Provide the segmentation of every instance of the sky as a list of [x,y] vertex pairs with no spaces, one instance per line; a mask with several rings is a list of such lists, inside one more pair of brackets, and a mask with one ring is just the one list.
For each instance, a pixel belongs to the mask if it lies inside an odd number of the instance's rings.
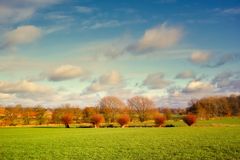
[[96,105],[103,96],[116,96],[125,101],[134,96],[144,96],[150,98],[160,107],[187,107],[190,99],[197,99],[207,96],[227,96],[240,93],[240,0],[207,0],[203,1],[179,0],[123,0],[119,1],[109,0],[15,0],[0,0],[0,104],[5,105],[23,104],[27,106],[38,105],[53,107],[65,104],[84,106]]

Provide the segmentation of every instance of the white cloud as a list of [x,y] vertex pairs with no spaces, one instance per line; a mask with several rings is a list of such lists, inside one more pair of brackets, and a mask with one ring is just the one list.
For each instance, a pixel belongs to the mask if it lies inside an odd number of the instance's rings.
[[21,26],[13,30],[6,33],[5,39],[4,46],[8,46],[7,47],[16,45],[21,44],[26,44],[30,43],[34,41],[40,37],[42,33],[41,29],[35,26],[29,25],[25,25],[27,26]]
[[210,53],[203,51],[199,51],[201,50],[192,52],[190,59],[193,63],[197,63],[200,64],[208,62],[210,58]]
[[15,97],[14,95],[4,93],[0,93],[0,100],[1,100],[5,99],[3,100],[7,99],[11,99]]
[[123,25],[117,20],[111,20],[107,21],[97,22],[90,27],[92,29],[107,28],[115,27]]
[[78,12],[86,14],[89,14],[95,11],[95,8],[88,7],[84,6],[77,6],[76,8]]
[[79,77],[83,75],[84,75],[84,73],[83,69],[77,66],[67,65],[63,65],[59,67],[54,70],[48,74],[48,79],[52,81],[60,81],[72,79]]
[[102,91],[104,89],[104,85],[100,84],[98,81],[94,81],[91,85],[87,87],[85,94],[87,94],[95,92]]
[[34,12],[34,9],[32,8],[14,8],[7,6],[1,5],[1,2],[0,5],[0,24],[3,24],[11,22],[13,23],[20,22],[29,18],[33,16]]
[[[59,3],[63,1],[64,0],[33,0],[35,1],[31,0],[24,0],[20,1],[23,3],[23,2],[30,5],[30,4],[36,6],[37,7],[46,6]],[[18,0],[14,0],[14,1],[19,3],[19,1]]]
[[219,53],[218,54],[205,51],[197,50],[195,51],[193,51],[189,59],[192,63],[198,64],[203,66],[206,67],[213,68],[221,66],[226,64],[230,62],[235,62],[239,61],[240,57],[238,54],[229,53],[225,54]]
[[106,91],[112,88],[113,87],[117,87],[121,86],[123,82],[123,78],[120,74],[120,73],[116,71],[112,71],[109,73],[101,75],[98,79],[92,82],[90,86],[87,87],[85,92],[83,93],[86,94],[90,94],[96,92],[102,91]]
[[[45,17],[46,19],[55,20],[59,20],[57,21],[61,20],[66,21],[70,19],[72,20],[72,17],[64,14],[65,13],[57,12],[49,12],[51,13],[47,13]],[[60,27],[62,26],[57,26]]]
[[182,31],[180,28],[176,27],[170,27],[165,24],[162,24],[162,25],[146,30],[143,36],[138,42],[138,43],[130,47],[130,49],[139,51],[149,49],[159,49],[166,48],[170,47],[174,45],[181,39],[182,35]]
[[218,74],[213,78],[212,83],[216,85],[218,90],[221,92],[235,92],[240,90],[240,74],[239,70],[238,72],[227,71],[229,72],[223,72]]
[[121,26],[135,24],[144,23],[147,21],[143,19],[124,20],[112,19],[107,20],[105,19],[101,19],[94,17],[92,17],[87,20],[83,20],[80,24],[80,29],[81,31],[91,29],[95,29],[110,28],[117,27]]
[[240,14],[240,7],[236,8],[230,8],[223,10],[223,13],[228,14]]
[[63,0],[20,0],[22,1],[16,0],[13,0],[9,1],[0,1],[0,24],[4,24],[15,23],[21,22],[30,18],[31,18],[40,7],[43,7],[55,4],[60,2]]
[[21,54],[0,54],[1,63],[0,64],[0,70],[1,72],[5,72],[8,74],[17,73],[15,72],[30,71],[39,71],[39,69],[47,69],[52,67],[53,63],[54,62],[50,62],[44,61],[30,57],[26,57]]
[[111,71],[110,73],[106,74],[103,75],[99,77],[99,80],[100,84],[113,85],[114,85],[118,84],[122,82],[122,77],[119,72],[115,71]]
[[52,101],[59,100],[59,96],[54,89],[48,86],[32,82],[25,80],[21,80],[23,81],[14,82],[0,81],[0,99],[2,99],[2,103],[9,104],[15,104],[20,103],[25,105],[26,104],[37,105],[35,104],[42,103],[47,103]]
[[195,74],[190,70],[187,70],[182,72],[178,74],[177,74],[175,78],[180,79],[184,79],[195,78]]
[[29,81],[23,80],[24,81],[15,82],[15,83],[3,81],[0,81],[0,93],[14,94],[17,93],[33,93],[31,94],[38,93],[42,93],[44,94],[48,92],[52,92],[53,90],[49,87],[42,85],[34,83]]
[[206,63],[206,67],[208,67],[212,68],[221,66],[231,62],[233,62],[231,63],[239,61],[240,57],[238,54],[224,54],[222,55],[217,55],[210,57],[212,58],[211,60],[211,64],[210,61],[207,65]]
[[155,73],[153,74],[149,74],[143,82],[142,86],[143,85],[146,86],[150,89],[162,89],[167,86],[171,84],[171,82],[167,80],[164,79],[164,74],[162,73]]
[[194,81],[189,82],[185,88],[184,87],[183,92],[188,93],[204,92],[208,92],[213,91],[214,87],[211,83],[199,81],[198,80],[194,80]]
[[[96,61],[100,62],[101,61],[111,60],[113,59],[120,58],[122,56],[126,55],[126,48],[132,41],[131,37],[129,37],[129,35],[124,34],[123,36],[107,40],[95,41],[88,43],[87,43],[79,48],[77,52],[88,53],[88,59],[87,61],[95,62]],[[82,56],[81,58],[83,58]],[[105,61],[104,63],[106,63]]]

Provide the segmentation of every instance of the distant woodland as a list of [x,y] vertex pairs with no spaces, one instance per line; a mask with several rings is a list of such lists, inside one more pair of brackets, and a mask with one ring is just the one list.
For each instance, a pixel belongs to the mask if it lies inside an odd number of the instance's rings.
[[191,106],[186,109],[186,112],[190,112],[197,115],[198,117],[202,118],[207,119],[215,117],[232,116],[240,116],[240,95],[236,96],[237,95],[232,95],[228,97],[209,97],[203,98],[199,100],[191,100],[189,104]]

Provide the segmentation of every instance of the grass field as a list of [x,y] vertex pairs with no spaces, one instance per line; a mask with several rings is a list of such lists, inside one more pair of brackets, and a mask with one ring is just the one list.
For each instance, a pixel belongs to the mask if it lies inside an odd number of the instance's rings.
[[240,159],[240,127],[237,119],[234,120],[214,121],[211,123],[226,124],[213,127],[208,124],[212,121],[200,122],[194,127],[155,128],[101,128],[97,129],[91,128],[72,128],[68,129],[62,128],[0,128],[0,160],[9,159],[52,159],[56,160],[71,159],[112,159],[137,159],[135,160],[144,159],[200,159]]

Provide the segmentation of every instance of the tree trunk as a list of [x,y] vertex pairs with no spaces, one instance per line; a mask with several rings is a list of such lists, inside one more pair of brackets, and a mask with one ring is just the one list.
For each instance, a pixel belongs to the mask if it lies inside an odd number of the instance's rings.
[[65,128],[70,128],[69,124],[65,124]]

